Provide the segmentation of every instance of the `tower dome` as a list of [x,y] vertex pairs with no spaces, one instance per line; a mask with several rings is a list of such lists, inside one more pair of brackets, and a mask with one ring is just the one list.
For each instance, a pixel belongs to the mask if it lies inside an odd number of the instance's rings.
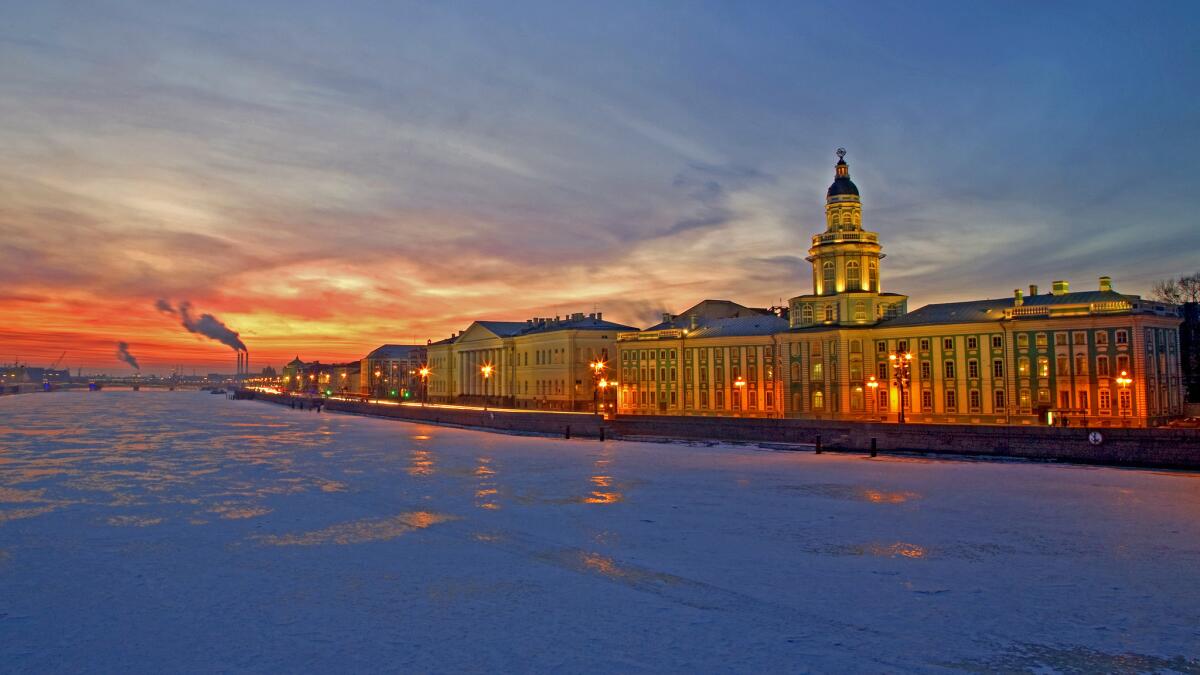
[[859,197],[859,191],[857,187],[851,180],[848,173],[848,164],[843,160],[847,150],[843,148],[839,148],[836,153],[839,159],[835,167],[835,179],[828,189],[827,194],[827,198],[843,196],[850,196]]

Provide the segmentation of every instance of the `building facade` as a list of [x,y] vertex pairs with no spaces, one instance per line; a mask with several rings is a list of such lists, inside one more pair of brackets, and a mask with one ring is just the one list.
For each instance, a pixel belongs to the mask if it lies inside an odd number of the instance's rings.
[[[602,313],[586,314],[576,313],[566,317],[536,318],[521,322],[477,321],[455,336],[429,345],[430,399],[435,402],[548,410],[590,410],[596,399],[599,380],[610,378],[617,334],[635,328],[603,320]],[[594,363],[604,363],[603,369],[592,368]]]
[[357,380],[355,387],[347,389],[367,398],[416,399],[423,394],[423,384],[419,371],[427,364],[427,346],[411,345],[385,344],[369,353],[356,364]]
[[1095,291],[1071,292],[1066,281],[1055,281],[1049,293],[1015,291],[1009,298],[928,305],[909,314],[906,296],[882,291],[882,246],[876,233],[863,228],[860,194],[839,149],[834,181],[826,193],[825,231],[814,236],[807,260],[812,266],[813,292],[790,299],[785,323],[782,312],[718,312],[671,321],[619,338],[622,377],[618,405],[620,414],[674,414],[796,417],[800,418],[1015,425],[1056,423],[1095,426],[1151,426],[1183,414],[1184,405],[1178,308],[1116,292],[1109,277],[1101,277]]

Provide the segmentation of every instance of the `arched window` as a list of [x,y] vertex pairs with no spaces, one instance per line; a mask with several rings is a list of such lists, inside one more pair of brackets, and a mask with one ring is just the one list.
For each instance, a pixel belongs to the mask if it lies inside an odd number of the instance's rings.
[[835,263],[829,259],[822,264],[823,276],[823,281],[822,294],[830,294],[836,292],[836,274]]
[[824,396],[822,391],[814,391],[812,395],[812,406],[814,410],[823,410],[824,406]]
[[824,311],[825,315],[825,321],[831,322],[835,320],[835,305],[831,304],[827,304]]
[[797,362],[793,362],[791,366],[791,381],[795,383],[800,381],[801,377],[801,373],[800,364]]
[[802,305],[801,314],[801,325],[808,325],[812,323],[813,319],[813,310],[811,305],[806,303]]
[[853,260],[846,263],[846,282],[847,290],[852,291],[860,290],[861,276],[860,266],[858,262]]
[[841,225],[844,227],[852,227],[853,223],[851,211],[843,211],[841,218]]
[[868,262],[868,269],[867,286],[863,290],[871,290],[878,291],[878,261],[873,259]]

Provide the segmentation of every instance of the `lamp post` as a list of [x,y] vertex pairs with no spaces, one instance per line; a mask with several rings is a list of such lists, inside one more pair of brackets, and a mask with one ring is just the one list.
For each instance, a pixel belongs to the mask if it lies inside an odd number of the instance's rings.
[[599,406],[598,399],[599,389],[607,384],[600,384],[604,382],[603,373],[607,366],[606,362],[598,359],[588,364],[594,377],[593,398],[593,407],[595,415],[599,415]]
[[378,366],[374,369],[374,380],[372,388],[373,389],[377,399],[381,398],[382,387],[382,383],[380,379],[382,373]]
[[481,374],[484,380],[484,410],[488,410],[488,401],[489,397],[488,388],[488,382],[494,370],[493,366],[490,364],[485,364],[481,366]]
[[428,383],[428,378],[431,372],[430,368],[427,366],[423,366],[419,369],[419,373],[422,383],[422,408],[426,405],[427,401]]
[[905,396],[909,379],[909,370],[912,357],[911,353],[903,352],[899,354],[893,353],[888,356],[893,368],[893,377],[899,392],[898,419],[898,424],[905,424],[905,419],[904,408]]
[[1127,405],[1128,387],[1132,382],[1132,378],[1129,377],[1127,371],[1122,370],[1116,379],[1116,381],[1121,388],[1120,401],[1122,416],[1131,415],[1131,406]]
[[739,415],[740,417],[745,409],[743,399],[743,395],[742,393],[747,384],[743,377],[739,375],[733,383],[737,395],[735,400],[738,406]]
[[867,384],[870,394],[871,401],[870,408],[874,414],[874,416],[877,416],[877,390],[879,386],[879,383],[874,375],[869,377]]

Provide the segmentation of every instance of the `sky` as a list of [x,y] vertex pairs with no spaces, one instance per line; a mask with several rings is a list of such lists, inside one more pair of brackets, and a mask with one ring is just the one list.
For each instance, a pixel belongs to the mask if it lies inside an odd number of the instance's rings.
[[330,361],[358,358],[377,345],[442,339],[476,319],[514,320],[600,310],[608,319],[642,327],[708,297],[765,307],[812,290],[806,247],[823,225],[823,200],[841,146],[864,202],[864,227],[879,233],[887,256],[881,271],[884,290],[909,294],[911,309],[933,302],[1009,296],[1014,288],[1064,279],[1083,290],[1110,274],[1118,291],[1146,294],[1153,280],[1200,270],[1200,195],[1193,185],[1200,163],[1200,50],[1195,49],[1200,6],[1194,3],[680,2],[111,2],[65,3],[43,0],[8,7],[0,37],[0,362],[61,363],[90,372],[131,373],[116,352],[121,341],[145,372],[233,370],[231,346],[186,330],[174,309],[184,303],[241,335],[255,369],[300,357]]

